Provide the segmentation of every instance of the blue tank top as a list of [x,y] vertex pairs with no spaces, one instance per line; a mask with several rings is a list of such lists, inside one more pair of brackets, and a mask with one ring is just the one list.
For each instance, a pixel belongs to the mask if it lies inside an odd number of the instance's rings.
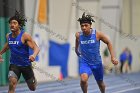
[[101,63],[102,62],[100,54],[100,41],[96,40],[96,29],[92,29],[91,32],[91,34],[87,36],[84,35],[82,31],[80,32],[79,41],[79,50],[81,53],[81,57],[83,61],[84,59],[84,62],[88,62],[87,63],[92,65]]
[[8,41],[9,46],[11,54],[10,60],[10,64],[14,64],[18,66],[27,66],[31,65],[31,62],[29,60],[29,47],[26,45],[22,43],[21,38],[24,32],[25,31],[21,31],[19,35],[18,36],[14,38],[12,37],[12,33],[9,34]]

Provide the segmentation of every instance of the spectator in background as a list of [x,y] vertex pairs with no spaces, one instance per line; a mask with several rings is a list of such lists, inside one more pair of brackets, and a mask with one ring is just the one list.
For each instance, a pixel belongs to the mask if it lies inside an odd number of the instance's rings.
[[130,72],[132,69],[131,64],[132,66],[132,58],[133,60],[132,54],[129,48],[128,53],[129,53],[128,58],[128,64]]
[[106,47],[103,52],[103,60],[104,72],[105,74],[109,74],[111,71],[112,73],[113,65],[110,61],[110,57],[108,48]]
[[123,73],[123,69],[124,65],[126,62],[128,58],[128,48],[125,48],[121,54],[120,57],[121,66],[120,67],[120,73]]

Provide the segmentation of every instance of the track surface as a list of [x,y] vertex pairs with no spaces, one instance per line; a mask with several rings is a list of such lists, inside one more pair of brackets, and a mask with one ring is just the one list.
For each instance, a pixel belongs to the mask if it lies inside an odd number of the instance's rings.
[[[140,73],[132,73],[130,74],[125,74],[117,75],[113,74],[107,75],[104,76],[104,81],[106,85],[106,93],[140,93]],[[16,93],[82,93],[80,86],[80,79],[78,78],[76,79],[66,79],[63,81],[58,81],[42,83],[39,83],[37,87],[36,91],[32,92],[31,90],[30,92],[26,84],[25,83],[23,84],[18,84],[16,89]],[[91,76],[89,80],[89,82],[88,93],[100,93],[100,92],[96,83],[96,81],[95,81],[93,76]],[[0,87],[0,93],[7,93],[8,86],[4,86],[6,87]]]

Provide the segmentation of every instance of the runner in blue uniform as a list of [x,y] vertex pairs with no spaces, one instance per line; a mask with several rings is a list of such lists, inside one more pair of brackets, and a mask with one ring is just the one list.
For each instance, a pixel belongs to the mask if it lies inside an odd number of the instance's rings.
[[[31,62],[35,61],[35,59],[39,52],[39,48],[33,40],[31,36],[28,33],[24,32],[23,27],[25,24],[26,20],[23,15],[16,11],[15,15],[9,19],[9,22],[11,33],[10,33],[6,35],[7,41],[4,46],[4,47],[0,52],[0,61],[3,61],[1,55],[7,51],[9,48],[11,53],[10,61],[9,72],[8,76],[9,80],[9,88],[8,93],[15,93],[15,89],[19,79],[21,75],[22,74],[30,90],[35,91],[36,87],[36,83],[37,83],[35,78],[34,73],[31,66]],[[33,53],[32,55],[29,55],[29,48],[32,48],[34,52]]]
[[92,22],[95,22],[91,17],[90,15],[85,15],[85,13],[83,13],[82,18],[79,18],[78,21],[80,22],[81,30],[81,31],[76,33],[76,37],[75,50],[76,54],[79,56],[80,63],[80,71],[81,83],[80,81],[81,88],[83,92],[83,93],[87,93],[88,84],[87,82],[90,75],[93,74],[101,92],[101,93],[105,93],[105,85],[103,81],[103,69],[102,62],[100,54],[100,40],[107,44],[109,50],[111,55],[111,60],[114,65],[116,65],[118,64],[118,60],[115,57],[113,50],[112,45],[110,41],[107,37],[107,36],[102,33],[103,32],[98,31],[94,28],[91,28]]

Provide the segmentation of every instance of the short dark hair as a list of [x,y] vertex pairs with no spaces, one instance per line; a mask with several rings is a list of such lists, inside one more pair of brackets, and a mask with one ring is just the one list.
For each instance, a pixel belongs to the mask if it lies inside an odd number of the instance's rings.
[[85,23],[93,24],[92,23],[92,22],[96,22],[91,18],[94,16],[89,15],[85,15],[85,11],[82,16],[82,18],[78,18],[80,19],[76,20],[80,22],[80,24]]
[[22,29],[23,26],[25,26],[25,22],[27,22],[27,20],[24,15],[19,12],[16,10],[15,13],[15,15],[9,19],[9,23],[13,20],[19,21],[18,22]]

